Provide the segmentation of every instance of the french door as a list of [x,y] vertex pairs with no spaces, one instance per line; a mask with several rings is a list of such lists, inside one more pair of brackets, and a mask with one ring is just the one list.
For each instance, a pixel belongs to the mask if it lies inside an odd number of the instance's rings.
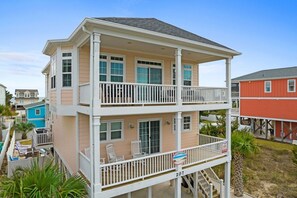
[[143,152],[144,152],[148,154],[151,154],[160,152],[160,120],[146,120],[148,121],[143,121],[139,122],[139,128],[138,126],[139,132],[139,140],[141,140],[142,153]]

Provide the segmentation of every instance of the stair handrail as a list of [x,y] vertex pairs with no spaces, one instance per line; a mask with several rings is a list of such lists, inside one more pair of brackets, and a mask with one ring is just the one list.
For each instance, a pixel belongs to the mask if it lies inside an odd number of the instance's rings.
[[223,180],[219,178],[212,168],[210,167],[211,168],[204,169],[204,170],[212,182],[212,183],[217,191],[222,195],[223,182]]
[[200,170],[199,172],[208,185],[208,189],[205,189],[201,184],[201,188],[204,190],[205,194],[209,195],[210,193],[211,184],[206,178]]

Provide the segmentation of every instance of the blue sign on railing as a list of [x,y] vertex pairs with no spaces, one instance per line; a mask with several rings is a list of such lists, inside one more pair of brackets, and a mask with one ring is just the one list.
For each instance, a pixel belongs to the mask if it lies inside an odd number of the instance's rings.
[[173,161],[175,165],[180,165],[185,162],[186,158],[187,158],[187,154],[183,152],[178,152],[176,153],[175,153],[173,157]]

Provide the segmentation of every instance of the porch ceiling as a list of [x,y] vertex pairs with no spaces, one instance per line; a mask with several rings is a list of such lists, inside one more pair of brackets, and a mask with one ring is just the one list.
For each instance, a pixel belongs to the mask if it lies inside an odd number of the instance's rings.
[[[175,55],[175,48],[171,47],[144,42],[128,39],[122,38],[106,35],[101,35],[101,47],[106,48],[116,49],[142,53],[148,54],[152,54],[158,56],[163,56],[167,57],[172,58],[174,59]],[[222,57],[203,53],[200,53],[188,50],[182,50],[182,60],[185,61],[192,61],[197,63],[201,63],[214,61],[223,59]],[[89,45],[89,42],[87,42],[86,45]]]

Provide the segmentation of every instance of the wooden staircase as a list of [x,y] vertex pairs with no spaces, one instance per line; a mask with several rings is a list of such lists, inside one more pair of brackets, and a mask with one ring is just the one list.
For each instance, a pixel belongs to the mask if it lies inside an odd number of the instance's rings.
[[204,197],[205,198],[219,198],[220,196],[220,194],[219,189],[218,189],[213,185],[213,181],[212,180],[206,172],[206,171],[203,170],[198,172],[187,175],[182,177],[183,179],[183,187],[189,189],[189,191],[193,193],[194,197],[198,197],[198,193]]

